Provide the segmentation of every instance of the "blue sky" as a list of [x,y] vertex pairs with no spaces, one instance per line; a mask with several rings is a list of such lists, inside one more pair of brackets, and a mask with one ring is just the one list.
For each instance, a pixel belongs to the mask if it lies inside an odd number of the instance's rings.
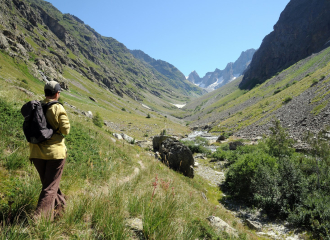
[[198,0],[121,0],[47,0],[63,13],[69,13],[78,17],[102,35],[114,38],[130,49],[140,49],[153,58],[166,61],[174,65],[187,76],[194,69],[202,78],[206,72],[213,71],[217,68],[224,69],[227,63],[235,61],[243,51],[252,48],[258,48],[266,35],[270,33],[289,0],[266,1],[262,0]]

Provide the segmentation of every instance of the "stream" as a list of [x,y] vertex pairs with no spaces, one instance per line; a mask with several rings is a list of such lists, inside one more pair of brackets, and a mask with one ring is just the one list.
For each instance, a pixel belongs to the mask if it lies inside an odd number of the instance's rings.
[[[256,231],[257,235],[274,239],[282,239],[293,240],[304,239],[306,238],[305,234],[295,229],[290,228],[287,222],[283,221],[271,221],[262,213],[261,209],[252,209],[241,203],[240,204],[229,200],[225,200],[224,204],[220,204],[243,223],[247,225],[254,224],[254,226],[248,226],[252,229],[256,226],[258,227],[254,229]],[[194,158],[195,160],[195,173],[208,181],[211,186],[220,186],[225,180],[225,161],[219,161],[213,162],[211,166],[210,166],[204,162],[212,160],[207,158],[202,154],[195,154]],[[196,131],[189,134],[186,138],[180,139],[184,141],[195,141],[198,136],[206,139],[210,142],[214,142],[217,140],[218,136],[213,135],[204,131]],[[203,146],[215,152],[218,146]]]

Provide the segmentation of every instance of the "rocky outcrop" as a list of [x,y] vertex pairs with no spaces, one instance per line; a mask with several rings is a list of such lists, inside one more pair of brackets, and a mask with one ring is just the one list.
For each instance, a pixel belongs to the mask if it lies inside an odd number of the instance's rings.
[[282,13],[278,21],[274,27],[274,31],[265,37],[260,47],[253,58],[249,68],[244,75],[244,77],[239,87],[245,89],[251,89],[257,84],[262,83],[279,72],[306,57],[323,49],[330,40],[330,1],[326,0],[291,0]]
[[176,171],[183,173],[185,176],[193,178],[194,176],[194,168],[193,170],[194,162],[194,158],[193,158],[191,150],[189,148],[178,141],[169,138],[162,142],[160,149],[160,153],[162,161],[165,164],[170,168]]

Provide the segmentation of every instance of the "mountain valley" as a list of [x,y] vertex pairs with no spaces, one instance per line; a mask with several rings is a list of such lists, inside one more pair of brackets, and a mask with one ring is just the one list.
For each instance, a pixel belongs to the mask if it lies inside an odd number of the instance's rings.
[[[330,6],[327,0],[291,0],[282,13],[272,32],[265,37],[259,49],[244,50],[234,63],[228,63],[225,69],[208,72],[202,79],[195,70],[186,77],[176,66],[148,55],[141,50],[131,50],[113,38],[102,36],[76,16],[62,13],[51,4],[42,0],[0,0],[0,178],[0,239],[265,239],[281,237],[289,239],[319,239],[329,237],[329,205],[329,164],[330,88]],[[23,120],[19,110],[25,102],[43,99],[43,85],[50,80],[58,81],[63,89],[60,100],[68,114],[72,129],[66,140],[68,155],[61,185],[68,197],[68,207],[65,214],[50,224],[45,220],[36,223],[31,216],[36,205],[40,179],[28,160],[29,149],[21,128]],[[174,144],[190,147],[194,161],[195,176],[189,178],[168,168],[166,162],[154,149],[154,136],[180,140]],[[249,226],[249,220],[263,223],[269,230],[274,222],[292,231],[273,236],[260,229]],[[221,226],[213,222],[215,216],[224,222]],[[188,138],[191,133],[196,135],[192,140]],[[254,218],[256,212],[261,216]]]

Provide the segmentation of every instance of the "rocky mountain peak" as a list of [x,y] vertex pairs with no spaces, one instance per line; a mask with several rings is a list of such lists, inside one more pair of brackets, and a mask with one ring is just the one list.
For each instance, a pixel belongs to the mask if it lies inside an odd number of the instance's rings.
[[187,79],[189,81],[192,83],[197,84],[201,82],[201,79],[197,72],[195,71],[196,70],[192,71],[189,75]]

